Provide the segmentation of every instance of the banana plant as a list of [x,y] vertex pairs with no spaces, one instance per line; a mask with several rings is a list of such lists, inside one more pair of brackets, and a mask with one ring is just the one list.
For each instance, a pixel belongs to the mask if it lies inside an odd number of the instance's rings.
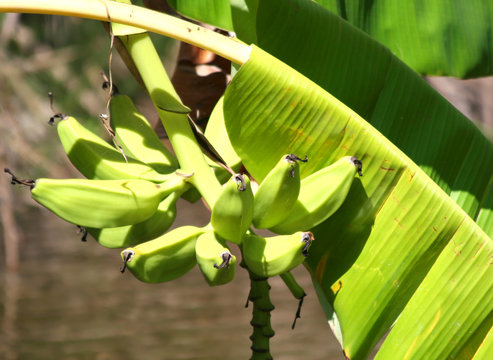
[[[363,176],[355,180],[343,205],[333,216],[311,230],[315,237],[305,264],[310,273],[321,304],[347,358],[364,359],[387,333],[376,359],[488,359],[493,349],[493,145],[474,125],[430,87],[419,75],[382,44],[317,3],[304,0],[263,1],[215,1],[215,7],[203,8],[200,1],[172,2],[179,12],[236,32],[240,39],[252,45],[227,38],[198,26],[138,7],[109,1],[87,0],[62,1],[0,0],[0,10],[77,16],[130,25],[176,38],[210,50],[240,65],[212,117],[230,141],[210,136],[211,144],[220,143],[220,155],[226,159],[239,159],[255,180],[260,183],[283,155],[289,153],[307,155],[309,160],[301,169],[302,179],[345,156],[356,156],[363,163]],[[190,131],[178,111],[174,111],[176,123],[168,129],[180,164],[204,176],[193,184],[212,207],[220,192],[198,153],[187,154],[182,134]],[[148,91],[155,103],[162,104],[163,112],[171,106],[165,91]]]

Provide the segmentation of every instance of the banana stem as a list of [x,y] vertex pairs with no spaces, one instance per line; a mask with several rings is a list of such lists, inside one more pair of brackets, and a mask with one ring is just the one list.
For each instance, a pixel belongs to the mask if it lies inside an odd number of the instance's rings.
[[253,332],[250,338],[252,342],[252,355],[251,360],[261,360],[272,359],[269,346],[270,338],[274,336],[274,332],[271,326],[271,311],[275,308],[270,299],[269,293],[271,288],[266,278],[257,276],[248,270],[251,284],[248,300],[253,303],[252,317],[251,324],[253,328]]
[[189,181],[196,187],[211,208],[216,200],[221,190],[221,186],[207,162],[189,124],[187,114],[178,112],[188,110],[181,102],[170,80],[148,33],[143,33],[120,37],[135,65],[157,110],[180,164],[181,171],[194,174]]
[[299,300],[298,306],[292,326],[292,329],[294,329],[296,324],[297,319],[301,317],[301,309],[303,302],[304,298],[306,294],[303,288],[299,285],[294,277],[291,272],[286,272],[279,275],[294,297]]
[[0,0],[0,12],[32,13],[68,16],[72,16],[110,22],[116,22],[137,27],[182,41],[211,51],[242,66],[249,58],[251,48],[243,43],[187,21],[142,7],[103,0],[23,0]]

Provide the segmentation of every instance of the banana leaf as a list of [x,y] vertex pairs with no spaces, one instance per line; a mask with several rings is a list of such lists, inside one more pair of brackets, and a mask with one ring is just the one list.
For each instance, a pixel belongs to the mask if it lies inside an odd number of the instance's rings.
[[[257,45],[303,74],[333,95],[373,125],[403,151],[475,219],[481,210],[481,203],[493,169],[492,147],[490,142],[462,115],[412,71],[401,63],[388,49],[315,2],[303,0],[273,0],[261,2],[257,0],[233,0],[233,15],[242,10],[244,20],[241,28],[235,29],[240,39],[255,39]],[[398,98],[398,106],[387,106],[388,102],[395,104]],[[447,118],[447,121],[436,121],[437,117]],[[242,32],[247,27],[249,32]]]
[[316,237],[307,265],[334,332],[339,337],[346,355],[352,359],[365,358],[378,341],[392,328],[377,358],[441,359],[450,357],[471,358],[491,328],[493,305],[491,258],[492,254],[492,196],[493,150],[491,144],[474,126],[386,48],[314,2],[297,0],[273,1],[266,2],[246,1],[242,9],[244,16],[243,30],[234,26],[240,38],[248,38],[319,85],[322,89],[256,48],[250,60],[234,78],[225,96],[223,110],[228,134],[235,150],[256,180],[260,182],[281,155],[289,152],[309,156],[310,162],[302,169],[305,176],[345,155],[357,155],[365,166],[364,176],[356,181],[344,205],[334,216],[314,230]]
[[[305,176],[345,155],[360,156],[366,168],[365,175],[355,183],[346,203],[333,217],[315,229],[316,241],[307,264],[332,327],[349,359],[365,358],[376,344],[395,323],[377,358],[471,358],[491,326],[493,303],[491,262],[492,250],[492,196],[493,151],[491,144],[470,122],[384,47],[333,14],[308,1],[288,0],[263,2],[251,1],[248,9],[255,20],[255,31],[249,33],[261,47],[301,72],[336,97],[340,102],[283,66],[267,56],[253,54],[251,59],[234,79],[226,94],[224,106],[226,125],[232,144],[249,171],[260,182],[282,154],[289,152],[310,156],[311,160],[303,170]],[[379,129],[394,145],[370,127],[369,122]]]
[[[246,167],[257,181],[261,181],[283,153],[307,154],[310,159],[301,172],[305,176],[345,155],[355,155],[363,161],[364,175],[356,180],[343,206],[327,221],[313,230],[316,238],[306,263],[335,333],[339,335],[345,354],[352,359],[366,358],[376,344],[395,323],[378,356],[383,359],[395,358],[396,348],[403,352],[402,357],[436,359],[458,356],[464,349],[477,348],[491,326],[491,314],[493,310],[493,270],[491,263],[493,244],[491,239],[457,203],[405,154],[356,113],[321,88],[278,60],[254,46],[250,60],[236,74],[226,92],[223,108],[227,130],[232,144]],[[458,114],[440,98],[436,97],[437,106],[447,109],[444,114]],[[400,106],[398,99],[388,99],[386,107]],[[424,81],[416,91],[429,91]],[[444,116],[435,118],[438,123],[451,120]],[[464,164],[449,164],[460,172]],[[420,97],[414,97],[418,108]],[[398,62],[403,71],[408,69]],[[457,146],[456,152],[465,151]]]
[[493,71],[493,3],[488,0],[437,0],[415,1],[371,0],[351,0],[347,1],[329,0],[315,0],[320,4],[355,25],[386,46],[397,56],[418,73],[429,75],[442,75],[466,78],[492,75]]
[[177,12],[192,19],[210,24],[222,29],[232,31],[233,28],[230,3],[229,0],[168,0],[168,4],[172,6]]
[[[319,4],[362,30],[390,49],[393,53],[415,71],[423,75],[448,76],[467,78],[493,75],[493,3],[488,0],[436,0],[399,2],[390,0],[314,0]],[[242,41],[258,44],[255,37],[255,23],[256,11],[259,4],[259,0],[172,0],[171,4],[177,11],[186,16],[225,29],[234,30]],[[283,4],[276,1],[262,1],[260,7],[291,7],[293,12],[303,17],[296,4],[289,2]],[[286,26],[291,23],[281,13],[275,17]]]

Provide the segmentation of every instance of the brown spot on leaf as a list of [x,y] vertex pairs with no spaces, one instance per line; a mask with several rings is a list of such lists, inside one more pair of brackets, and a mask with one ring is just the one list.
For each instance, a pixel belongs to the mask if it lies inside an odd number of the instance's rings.
[[393,168],[387,168],[382,166],[379,168],[385,171],[395,171],[395,169]]

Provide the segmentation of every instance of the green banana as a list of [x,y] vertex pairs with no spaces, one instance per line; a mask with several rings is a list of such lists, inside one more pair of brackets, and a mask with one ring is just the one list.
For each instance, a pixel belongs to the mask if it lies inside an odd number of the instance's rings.
[[123,272],[127,267],[135,277],[143,282],[152,283],[164,282],[174,280],[190,271],[196,264],[195,247],[196,241],[199,236],[204,233],[205,229],[193,226],[183,226],[174,229],[163,235],[155,239],[124,250],[121,255],[124,265],[120,272]]
[[260,184],[254,196],[253,226],[260,229],[269,228],[278,224],[286,218],[296,202],[300,191],[300,175],[298,161],[307,161],[307,159],[302,160],[294,154],[283,155],[281,159],[267,175]]
[[167,179],[168,175],[158,173],[150,166],[130,157],[125,158],[120,152],[101,138],[86,128],[73,117],[67,117],[58,122],[57,127],[60,140],[64,149],[73,165],[88,179],[110,180],[125,179],[140,179],[160,183]]
[[240,244],[243,236],[248,228],[250,227],[253,215],[253,195],[248,177],[241,174],[235,174],[229,179],[223,187],[222,191],[213,206],[211,216],[211,224],[215,232],[224,239],[235,243]]
[[176,203],[183,191],[175,191],[162,200],[154,214],[149,218],[141,222],[132,225],[128,225],[119,227],[105,228],[100,229],[96,228],[86,228],[87,232],[92,235],[99,244],[108,248],[122,248],[134,246],[153,239],[165,233],[173,223],[176,217],[177,210]]
[[31,192],[33,199],[60,217],[72,223],[85,227],[103,228],[123,226],[141,222],[152,216],[156,211],[162,199],[170,193],[183,185],[171,182],[160,185],[144,180],[99,180],[77,179],[53,179],[41,178],[36,180],[31,188]]
[[237,262],[236,258],[230,251],[223,240],[219,238],[215,232],[211,229],[198,237],[195,247],[196,258],[200,269],[206,280],[210,286],[222,285],[232,281],[235,275],[236,262]]
[[355,157],[345,156],[334,163],[312,174],[301,181],[299,197],[285,220],[269,229],[274,232],[280,234],[290,234],[296,231],[302,231],[310,229],[324,221],[334,213],[343,203],[350,189],[356,173],[361,174],[362,163]]
[[314,238],[312,232],[297,232],[290,235],[279,235],[267,238],[251,234],[246,235],[242,245],[242,249],[243,259],[250,270],[258,276],[269,277],[284,273],[292,269],[301,264],[308,255],[308,249]]
[[143,114],[140,113],[132,101],[131,98],[125,95],[114,95],[110,101],[110,112],[111,116],[110,124],[115,133],[116,139],[127,155],[128,155],[147,164],[160,173],[165,174],[172,172],[179,167],[177,160],[161,141]]

